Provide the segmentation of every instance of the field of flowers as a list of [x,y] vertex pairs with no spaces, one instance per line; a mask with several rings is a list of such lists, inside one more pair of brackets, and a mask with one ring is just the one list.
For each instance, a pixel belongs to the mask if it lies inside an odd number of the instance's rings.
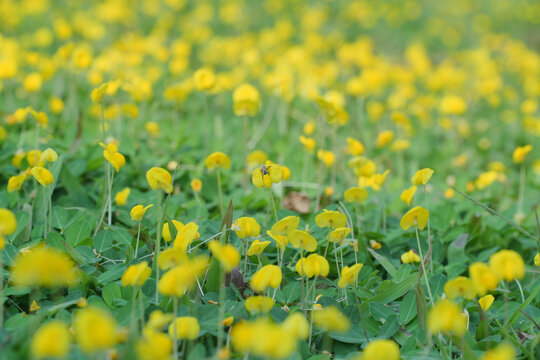
[[487,360],[540,359],[540,103],[540,2],[533,0],[386,0],[258,0],[0,0],[0,359],[308,359],[391,360],[406,359]]

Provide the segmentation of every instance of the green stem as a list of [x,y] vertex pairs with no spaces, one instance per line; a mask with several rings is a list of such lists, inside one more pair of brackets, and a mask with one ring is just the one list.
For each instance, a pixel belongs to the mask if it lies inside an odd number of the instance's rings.
[[274,213],[276,220],[276,222],[279,221],[277,213],[276,206],[272,190],[270,187],[269,192],[270,190],[270,195],[273,206]]
[[141,223],[139,220],[138,225],[138,230],[136,244],[135,254],[134,258],[137,259],[139,245],[140,235],[141,227]]
[[221,176],[219,168],[217,170],[217,179],[218,187],[219,203],[219,207],[221,216],[223,216],[223,202],[222,197],[223,197],[222,193],[222,189]]
[[155,300],[155,303],[158,304],[159,298],[159,289],[158,291],[159,283],[159,276],[160,270],[158,264],[158,260],[160,252],[161,236],[161,230],[162,214],[161,210],[162,206],[162,193],[160,190],[158,193],[158,211],[157,230],[157,234],[155,242],[154,257],[154,263],[156,274]]
[[427,288],[430,300],[432,306],[434,306],[434,302],[428,279],[427,274],[425,267],[423,254],[422,252],[420,240],[417,227],[415,227],[416,236],[417,240],[418,248],[421,261],[421,265],[423,273]]
[[223,323],[224,313],[225,291],[225,278],[226,272],[222,267],[221,272],[220,279],[219,302],[218,322],[217,326],[218,330],[218,336],[216,354],[216,358],[218,358],[219,352],[222,347],[223,339]]
[[177,296],[173,296],[173,339],[174,343],[173,348],[174,360],[178,359],[178,349],[177,322],[176,320],[177,316],[178,304],[178,300]]
[[[355,285],[354,291],[356,304],[357,304],[358,309],[361,322],[365,337],[366,337],[367,342],[370,342],[370,340],[365,323],[363,315],[360,304],[359,298],[357,292],[357,286]],[[346,287],[344,290],[346,291]]]

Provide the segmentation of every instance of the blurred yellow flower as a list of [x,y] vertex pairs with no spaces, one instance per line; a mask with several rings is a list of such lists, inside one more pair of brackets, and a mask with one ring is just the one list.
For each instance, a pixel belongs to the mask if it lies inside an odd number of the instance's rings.
[[193,191],[196,193],[200,192],[202,188],[202,184],[203,185],[201,180],[197,178],[195,178],[191,181],[190,185]]
[[270,188],[273,183],[278,183],[282,181],[283,175],[281,166],[275,164],[268,160],[264,165],[253,170],[252,175],[252,183],[258,188],[267,187],[265,188]]
[[120,206],[122,206],[126,205],[128,197],[129,197],[131,190],[129,187],[127,187],[122,190],[118,192],[115,196],[115,203]]
[[269,241],[265,241],[261,242],[257,239],[252,242],[252,243],[247,252],[248,257],[249,256],[260,255],[264,250],[271,242]]
[[171,357],[171,353],[173,344],[169,336],[161,332],[150,329],[144,329],[143,334],[143,338],[138,340],[135,344],[135,348],[137,355],[137,359],[142,360],[169,360]]
[[230,167],[231,163],[230,158],[225,154],[221,152],[214,152],[207,157],[205,161],[205,164],[208,169],[220,168],[227,169]]
[[19,254],[15,260],[11,272],[11,280],[15,285],[52,287],[69,286],[75,283],[78,278],[74,264],[68,256],[54,249],[39,245]]
[[142,286],[147,279],[150,275],[152,270],[151,270],[146,261],[144,261],[138,264],[129,266],[124,273],[121,279],[122,286]]
[[50,162],[54,162],[58,160],[58,154],[52,148],[48,148],[41,154],[40,161],[40,162],[45,163]]
[[216,77],[213,71],[209,69],[203,68],[196,71],[193,76],[193,82],[196,88],[200,91],[207,91],[211,89],[214,85],[216,81]]
[[516,352],[514,348],[510,343],[504,342],[493,349],[489,350],[485,353],[483,355],[479,360],[512,360],[516,359]]
[[484,295],[487,291],[492,290],[496,288],[498,284],[498,280],[496,275],[487,264],[480,262],[475,262],[469,266],[469,276],[475,287],[477,292],[480,296]]
[[444,286],[444,291],[449,299],[454,299],[460,297],[471,300],[476,296],[477,292],[475,288],[474,283],[467,277],[460,276],[446,282]]
[[95,307],[87,307],[75,313],[73,323],[76,339],[79,346],[84,352],[89,353],[105,350],[111,348],[117,343],[118,337],[117,323],[113,317],[107,312]]
[[365,149],[362,143],[359,141],[351,137],[347,137],[346,139],[347,143],[346,151],[347,153],[352,155],[353,156],[358,156],[364,153]]
[[344,194],[344,199],[348,202],[357,202],[361,203],[365,201],[367,199],[368,195],[368,191],[363,188],[357,187],[352,187],[348,189],[347,189]]
[[249,84],[242,84],[235,89],[233,93],[233,110],[236,116],[253,116],[257,114],[260,108],[261,104],[260,96],[259,92],[256,88]]
[[58,320],[54,320],[46,323],[39,328],[34,335],[31,342],[30,347],[32,355],[36,358],[50,358],[48,357],[63,358],[68,354],[70,345],[71,337],[70,333],[66,324]]
[[228,273],[239,264],[240,260],[240,254],[234,246],[230,244],[223,245],[218,241],[213,240],[208,243],[208,247],[212,253],[219,261],[224,270]]
[[251,296],[246,299],[244,304],[246,309],[250,314],[267,313],[272,309],[274,305],[274,301],[272,298],[265,296]]
[[427,325],[430,332],[434,334],[441,332],[448,334],[461,336],[465,333],[467,322],[459,307],[453,302],[449,300],[439,300],[434,307],[429,310],[428,314]]
[[196,284],[197,278],[201,276],[208,266],[208,258],[202,255],[192,259],[183,261],[177,266],[166,272],[159,280],[158,287],[160,293],[167,296],[171,296],[182,297],[186,291],[192,288]]
[[[175,337],[174,335],[176,331],[176,339],[180,339],[193,340],[197,338],[200,331],[200,326],[198,322],[197,318],[189,316],[185,316],[181,317],[177,317],[169,326],[168,331],[169,335],[173,340]],[[174,328],[176,324],[176,329]]]
[[399,346],[392,340],[380,339],[378,340],[374,340],[368,343],[368,344],[364,349],[362,353],[361,360],[400,360],[400,355]]
[[335,154],[331,151],[327,150],[319,149],[317,153],[317,155],[318,159],[322,161],[327,168],[329,168],[334,164],[335,160]]
[[325,331],[344,333],[348,331],[350,327],[350,321],[337,307],[333,306],[329,306],[319,310],[313,310],[313,319],[314,325],[321,329]]
[[315,238],[310,234],[307,231],[297,229],[291,230],[288,234],[288,239],[292,245],[296,248],[300,248],[306,251],[311,252],[315,251],[317,247],[317,242]]
[[517,164],[523,162],[528,153],[532,151],[533,147],[530,145],[526,145],[521,147],[517,147],[514,151],[512,156],[513,160],[513,162]]
[[327,236],[327,240],[331,242],[341,243],[351,232],[351,229],[347,227],[343,227],[341,228],[337,228],[331,231]]
[[512,250],[501,250],[490,256],[489,263],[490,269],[495,275],[499,280],[503,280],[512,281],[515,279],[522,279],[525,274],[525,265],[523,260],[521,256],[516,252]]
[[379,148],[383,147],[387,145],[393,140],[395,135],[393,131],[391,130],[384,130],[379,133],[376,140],[376,146]]
[[315,222],[318,227],[322,228],[327,227],[334,228],[340,228],[345,226],[347,218],[344,214],[338,211],[330,211],[325,209],[315,217]]

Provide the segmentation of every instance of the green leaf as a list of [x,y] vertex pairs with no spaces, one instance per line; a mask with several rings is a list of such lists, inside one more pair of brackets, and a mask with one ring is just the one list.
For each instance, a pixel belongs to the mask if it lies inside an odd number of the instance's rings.
[[121,290],[119,285],[115,283],[109,283],[103,288],[102,293],[102,297],[106,304],[111,307],[114,307],[114,299],[123,297],[121,295]]
[[110,231],[106,230],[102,230],[97,234],[96,235],[94,239],[94,247],[98,252],[102,252],[107,249],[111,247],[113,242],[113,233]]
[[107,271],[100,275],[97,279],[98,282],[105,285],[113,281],[117,280],[122,276],[124,272],[126,267],[125,264],[116,264],[112,266],[107,270]]
[[368,251],[374,256],[390,275],[390,276],[395,277],[397,273],[397,270],[386,258],[370,248],[368,248]]
[[417,313],[415,291],[409,291],[405,296],[402,301],[400,307],[399,318],[399,322],[404,325],[411,321],[415,317]]
[[85,239],[89,237],[91,232],[91,226],[89,222],[84,218],[82,218],[70,226],[65,232],[66,242],[71,246],[75,247],[81,242]]
[[539,285],[532,291],[524,302],[520,305],[518,309],[516,309],[510,318],[509,323],[511,325],[513,325],[517,320],[521,314],[520,310],[524,310],[531,302],[532,300],[536,298],[536,296],[540,290],[540,285]]

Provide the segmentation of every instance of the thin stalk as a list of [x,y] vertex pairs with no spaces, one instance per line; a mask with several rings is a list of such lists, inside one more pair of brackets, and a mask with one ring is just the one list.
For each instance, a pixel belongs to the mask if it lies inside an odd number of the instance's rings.
[[155,242],[154,257],[154,263],[156,274],[155,302],[157,305],[159,300],[159,289],[158,291],[159,277],[160,269],[158,265],[158,260],[160,252],[161,236],[161,230],[162,214],[161,210],[162,206],[162,193],[160,190],[158,193],[158,209],[157,230],[157,234]]
[[223,323],[224,313],[225,291],[225,283],[224,285],[225,277],[225,271],[222,267],[221,271],[220,280],[219,299],[218,326],[218,336],[216,354],[216,358],[218,357],[220,349],[221,349],[223,340]]
[[521,214],[522,212],[524,194],[525,184],[525,177],[526,179],[525,172],[525,167],[523,163],[521,163],[520,170],[519,190],[518,201],[518,205],[517,214]]
[[176,321],[178,305],[178,298],[175,296],[173,296],[173,339],[174,343],[173,348],[174,360],[178,359],[178,348],[177,329],[177,321]]
[[43,187],[43,192],[44,210],[44,239],[47,239],[47,233],[48,223],[47,219],[48,205],[47,203],[48,197],[46,186]]
[[[112,186],[114,178],[114,170],[113,172],[111,168],[110,171],[111,171],[109,184],[107,196],[108,196],[108,225],[110,226],[112,223]],[[110,164],[108,167],[109,170],[110,166]]]
[[220,213],[222,217],[223,215],[223,203],[222,196],[223,198],[222,191],[221,175],[219,167],[216,171],[217,173],[218,192],[219,198],[219,203]]
[[279,221],[277,213],[276,206],[272,190],[270,187],[269,192],[270,190],[270,195],[271,201],[273,205],[274,214],[277,222],[278,221]]
[[137,259],[139,245],[140,235],[141,227],[141,223],[139,220],[138,225],[138,230],[137,235],[136,246],[134,258]]
[[421,245],[417,227],[415,227],[416,236],[417,240],[418,248],[421,261],[421,265],[428,292],[430,300],[432,306],[434,306],[434,302],[428,279],[427,274],[425,267],[423,253],[421,247]]
[[313,320],[313,309],[315,302],[316,286],[317,276],[315,276],[313,282],[312,289],[313,287],[313,292],[311,305],[310,320],[310,326],[309,335],[308,348],[311,349],[312,338]]
[[[356,304],[357,304],[358,309],[363,330],[367,341],[370,342],[370,340],[365,323],[363,315],[360,304],[359,298],[357,292],[357,286],[355,283],[354,291]],[[346,292],[346,287],[345,290]]]

